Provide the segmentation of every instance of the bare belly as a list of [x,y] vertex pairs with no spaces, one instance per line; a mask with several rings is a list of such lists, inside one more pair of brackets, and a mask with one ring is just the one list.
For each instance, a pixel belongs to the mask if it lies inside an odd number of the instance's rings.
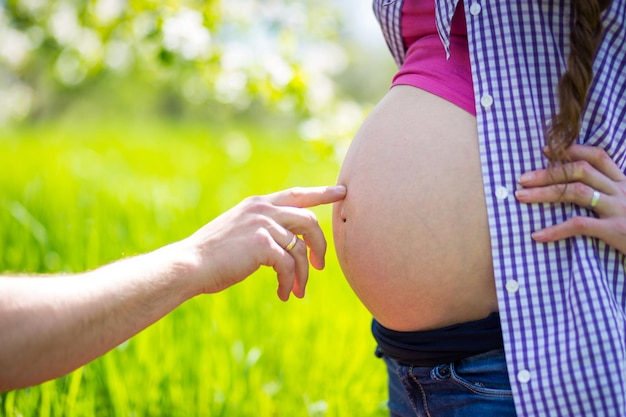
[[466,321],[481,319],[497,309],[484,191],[480,167],[476,121],[470,114],[440,98],[410,86],[393,87],[367,119],[355,137],[348,151],[337,182],[346,185],[348,192],[345,200],[336,204],[333,210],[333,232],[338,258],[346,278],[359,298],[379,322],[389,328],[400,331],[426,330]]

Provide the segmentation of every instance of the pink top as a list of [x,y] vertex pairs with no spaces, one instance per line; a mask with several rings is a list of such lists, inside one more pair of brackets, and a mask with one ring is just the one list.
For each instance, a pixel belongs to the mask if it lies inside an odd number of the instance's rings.
[[405,0],[402,9],[402,33],[404,44],[408,48],[404,62],[394,78],[391,85],[410,85],[432,93],[457,105],[475,116],[476,114],[470,64],[465,17],[463,2],[460,1],[451,23],[450,57],[446,60],[446,54],[435,25],[435,2],[431,0]]

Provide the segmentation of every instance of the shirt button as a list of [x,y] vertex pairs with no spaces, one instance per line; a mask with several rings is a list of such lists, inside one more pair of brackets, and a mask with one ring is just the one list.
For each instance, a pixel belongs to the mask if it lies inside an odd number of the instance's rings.
[[490,108],[493,104],[494,101],[492,96],[489,94],[483,94],[480,100],[481,105],[485,108]]
[[507,291],[512,294],[517,292],[519,289],[519,282],[515,280],[508,280],[505,286]]
[[507,188],[502,186],[497,186],[495,190],[495,194],[496,198],[500,200],[505,200],[507,197],[508,199],[509,192]]
[[472,3],[469,10],[470,10],[470,14],[473,16],[477,16],[481,11],[481,5],[478,3]]
[[531,374],[530,371],[526,370],[522,370],[518,372],[517,377],[518,381],[522,383],[527,383],[529,382],[531,378]]

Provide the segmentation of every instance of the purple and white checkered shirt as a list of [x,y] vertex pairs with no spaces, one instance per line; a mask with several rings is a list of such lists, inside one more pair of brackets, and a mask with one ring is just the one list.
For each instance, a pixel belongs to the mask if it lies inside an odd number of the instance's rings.
[[[536,243],[531,238],[531,232],[576,216],[594,216],[587,209],[571,204],[520,204],[514,196],[520,174],[546,166],[541,149],[545,145],[544,130],[546,123],[557,108],[556,85],[565,68],[573,11],[569,0],[464,0],[476,106],[482,168],[489,220],[495,274],[508,367],[518,416],[626,416],[626,257],[597,239],[577,237],[551,244]],[[595,74],[583,120],[579,143],[602,147],[626,173],[626,0],[613,0],[612,6],[603,15],[605,34],[594,63]],[[396,63],[401,64],[405,53],[400,23],[403,0],[374,0],[374,9]],[[443,47],[447,51],[451,22],[458,0],[435,0],[437,24]]]

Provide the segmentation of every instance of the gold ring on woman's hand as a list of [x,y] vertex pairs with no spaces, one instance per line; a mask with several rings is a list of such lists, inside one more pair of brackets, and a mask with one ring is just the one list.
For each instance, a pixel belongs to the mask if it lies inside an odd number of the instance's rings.
[[599,202],[600,198],[601,195],[599,191],[595,190],[594,190],[592,198],[589,204],[588,208],[593,210],[594,209],[596,208]]

